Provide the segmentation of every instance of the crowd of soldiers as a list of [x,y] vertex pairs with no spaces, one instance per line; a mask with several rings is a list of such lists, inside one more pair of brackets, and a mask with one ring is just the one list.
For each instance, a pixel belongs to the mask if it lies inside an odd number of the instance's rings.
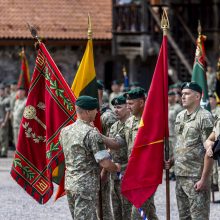
[[[143,219],[139,210],[128,201],[121,193],[121,181],[130,157],[144,108],[147,95],[145,90],[136,82],[131,85],[129,89],[124,87],[119,81],[113,80],[111,89],[112,93],[108,95],[101,80],[97,80],[98,99],[88,96],[80,96],[75,102],[77,118],[76,122],[62,129],[59,139],[63,149],[66,164],[65,187],[69,206],[73,219],[130,220]],[[170,159],[164,162],[164,168],[170,170],[170,180],[176,180],[176,196],[180,219],[209,219],[210,201],[210,191],[211,181],[217,185],[220,180],[219,176],[220,172],[216,162],[212,159],[213,155],[212,147],[220,132],[220,107],[218,107],[215,94],[211,91],[210,98],[211,112],[201,108],[200,103],[202,95],[202,88],[195,82],[170,85],[168,94],[169,122],[169,133]],[[13,137],[12,143],[17,147],[18,133],[26,101],[25,90],[21,87],[17,88],[16,81],[6,84],[0,84],[0,141],[1,157],[6,157],[10,138],[10,129]],[[154,194],[141,207],[142,214],[146,215],[147,219],[154,220],[158,219],[154,202]],[[99,110],[101,114],[102,132],[93,126]],[[207,76],[210,89],[214,83],[211,74]]]
[[25,89],[22,87],[17,87],[17,81],[12,81],[4,83],[0,83],[0,157],[5,159],[8,155],[8,151],[9,147],[14,150],[17,144],[19,130],[26,102],[26,96]]

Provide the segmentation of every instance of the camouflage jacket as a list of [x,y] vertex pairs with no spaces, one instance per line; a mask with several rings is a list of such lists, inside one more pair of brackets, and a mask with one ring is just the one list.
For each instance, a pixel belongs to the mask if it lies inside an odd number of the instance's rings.
[[131,116],[126,120],[124,128],[120,130],[117,136],[116,135],[116,139],[121,138],[125,140],[128,147],[128,157],[129,159],[133,146],[134,142],[138,129],[140,123],[140,119],[136,118],[135,116]]
[[[120,148],[119,150],[112,150],[110,151],[112,158],[115,163],[120,163],[122,171],[124,171],[126,167],[128,159],[127,156],[128,153],[126,152],[128,151],[127,144],[124,142]],[[112,138],[116,137],[120,129],[123,129],[125,125],[125,123],[123,123],[119,120],[113,124],[110,130],[109,137],[113,137]]]
[[16,100],[14,108],[12,114],[13,112],[13,127],[15,128],[19,128],[20,126],[20,125],[22,118],[26,103],[26,100],[28,99],[25,98],[21,100],[19,99]]
[[70,190],[76,193],[82,193],[85,197],[84,193],[88,194],[88,192],[97,192],[99,188],[99,175],[100,169],[98,163],[102,160],[110,157],[109,153],[106,151],[101,137],[97,130],[88,123],[77,118],[76,122],[62,129],[60,135],[59,139],[64,153],[66,166],[65,181],[65,189]]
[[109,132],[111,127],[117,120],[117,118],[114,113],[111,109],[106,109],[106,111],[102,113],[101,118],[102,128],[102,132],[104,135],[109,136]]
[[205,150],[203,144],[208,137],[212,131],[213,127],[213,118],[210,112],[200,107],[190,115],[187,115],[187,111],[185,110],[179,113],[177,116],[175,124],[175,129],[177,137],[177,141],[174,150],[175,168],[175,172],[177,176],[187,176],[196,177],[200,178],[203,170]]
[[176,104],[172,105],[169,105],[168,117],[169,119],[169,135],[170,137],[174,137],[175,135],[175,123],[176,117],[179,112],[183,110],[183,109],[180,104]]

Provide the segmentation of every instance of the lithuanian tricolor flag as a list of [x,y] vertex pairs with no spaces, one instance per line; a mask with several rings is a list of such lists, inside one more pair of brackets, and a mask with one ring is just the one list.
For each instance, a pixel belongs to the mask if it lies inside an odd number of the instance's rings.
[[76,98],[77,98],[82,95],[88,95],[93,97],[98,98],[98,90],[96,78],[96,73],[94,64],[93,49],[93,44],[92,39],[89,39],[87,43],[86,49],[79,67],[73,82],[71,89],[73,92]]

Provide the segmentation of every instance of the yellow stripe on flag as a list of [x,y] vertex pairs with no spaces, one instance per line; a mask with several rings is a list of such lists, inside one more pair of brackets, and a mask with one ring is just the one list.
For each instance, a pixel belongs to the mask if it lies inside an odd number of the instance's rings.
[[79,67],[73,82],[71,89],[73,92],[76,98],[78,98],[80,94],[80,93],[96,76],[95,68],[94,65],[93,50],[93,46],[92,39],[89,39],[87,43],[86,49]]

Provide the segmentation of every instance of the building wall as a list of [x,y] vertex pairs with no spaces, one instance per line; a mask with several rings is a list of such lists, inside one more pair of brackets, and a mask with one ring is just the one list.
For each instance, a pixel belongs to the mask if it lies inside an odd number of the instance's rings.
[[[86,45],[86,41],[85,44],[80,46],[47,46],[47,48],[52,57],[69,85],[73,84],[72,83],[80,62],[82,58]],[[19,76],[21,68],[21,61],[18,53],[22,50],[20,46],[0,46],[0,82],[6,82],[12,80],[17,80]],[[94,55],[97,78],[104,80],[105,63],[112,59],[111,56],[111,50],[110,46],[106,46],[94,45]],[[34,47],[35,46],[25,47],[25,51],[29,66],[30,74],[32,75],[34,68],[37,52]]]

